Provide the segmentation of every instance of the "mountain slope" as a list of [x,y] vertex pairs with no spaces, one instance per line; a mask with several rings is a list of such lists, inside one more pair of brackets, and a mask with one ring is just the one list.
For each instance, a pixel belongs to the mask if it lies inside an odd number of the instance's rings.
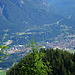
[[[60,19],[62,17],[59,15],[57,15],[50,12],[48,12],[43,8],[43,4],[42,6],[39,6],[41,7],[40,9],[38,4],[36,6],[35,1],[32,1],[24,0],[24,2],[20,1],[9,0],[5,1],[6,0],[0,0],[1,15],[1,17],[2,17],[6,18],[4,19],[6,22],[10,22],[11,23],[7,23],[5,24],[10,26],[10,30],[12,30],[12,26],[13,27],[13,31],[16,31],[14,32],[10,31],[7,31],[11,33],[11,35],[8,34],[8,37],[14,37],[14,38],[9,38],[9,40],[13,40],[14,42],[15,37],[18,39],[16,36],[18,35],[12,35],[14,34],[23,32],[21,33],[25,33],[28,34],[29,32],[27,29],[32,30],[34,30],[33,27],[36,28],[37,31],[38,27],[43,25],[44,24],[48,24],[56,21]],[[3,24],[0,25],[4,25],[4,23],[2,20]],[[6,39],[3,41],[8,41]],[[6,26],[8,29],[9,30],[9,28]],[[26,36],[28,35],[23,35]],[[41,2],[40,0],[39,2]],[[3,27],[2,29],[4,29]],[[26,32],[28,31],[28,33]]]
[[75,0],[59,0],[61,1],[57,0],[56,1],[54,0],[50,1],[52,0],[47,0],[56,10],[57,14],[58,12],[59,14],[64,16],[65,17],[69,17],[67,16],[71,15],[71,19],[74,20],[75,14],[74,15],[75,10],[73,9],[75,9],[75,5],[73,4],[75,4]]
[[[70,0],[69,0],[67,5],[65,3],[67,2],[60,0],[62,1],[55,0],[57,1],[52,0],[54,1],[48,0],[37,0],[39,1],[33,0],[5,0],[7,1],[3,0],[0,0],[0,28],[1,26],[0,31],[0,36],[1,34],[0,41],[1,41],[0,44],[7,44],[9,40],[12,41],[12,45],[15,44],[25,44],[27,39],[31,39],[31,36],[34,35],[35,40],[39,42],[40,41],[47,41],[51,42],[54,41],[55,38],[59,38],[58,36],[62,35],[63,37],[63,39],[69,35],[75,35],[75,31],[74,30],[75,28],[74,13],[68,11],[71,9],[71,6],[73,7],[72,9],[73,11],[74,7],[72,4],[74,4],[74,2],[73,0],[70,4]],[[70,14],[66,14],[67,10],[69,13]],[[65,9],[67,8],[68,10]],[[63,8],[64,6],[64,10]],[[68,8],[69,6],[70,8]]]

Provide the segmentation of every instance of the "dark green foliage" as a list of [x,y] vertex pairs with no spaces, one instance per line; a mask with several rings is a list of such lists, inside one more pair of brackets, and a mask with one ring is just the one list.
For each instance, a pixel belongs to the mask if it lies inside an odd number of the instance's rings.
[[[14,67],[12,67],[7,73],[7,75],[13,75],[13,74],[16,74],[16,75],[40,75],[41,74],[41,75],[48,75],[47,71],[49,71],[50,70],[51,73],[51,70],[45,65],[49,63],[45,63],[42,61],[42,56],[44,55],[41,52],[39,54],[38,53],[32,53],[26,56],[25,58],[22,59],[19,63],[14,65]],[[33,55],[36,59],[34,60]],[[41,57],[39,58],[39,56]],[[40,55],[38,56],[38,55]]]
[[32,41],[25,47],[30,47],[31,49],[31,53],[28,53],[26,57],[22,59],[19,63],[10,69],[7,73],[7,75],[14,75],[12,74],[21,75],[48,75],[48,71],[50,74],[52,70],[50,69],[52,68],[47,66],[51,63],[48,62],[44,63],[45,62],[41,59],[44,57],[45,53],[39,52],[39,50],[37,50],[41,47],[40,46],[36,46],[37,43],[34,42],[34,39],[32,39]]
[[[39,53],[37,54],[38,53],[33,53],[29,54],[21,60],[18,64],[14,65],[14,67],[12,67],[8,72],[7,70],[7,75],[13,75],[15,71],[15,74],[18,75],[75,75],[75,60],[74,62],[75,58],[75,54],[72,54],[66,51],[61,50],[57,49],[56,50],[50,49],[41,49]],[[33,57],[34,55],[36,59],[37,60],[33,61]],[[39,59],[38,56],[39,58],[38,54],[39,56],[42,52],[42,54]],[[39,64],[38,63],[40,64],[36,66],[34,66],[34,65]],[[40,72],[37,74],[34,72],[36,72]],[[41,66],[44,66],[42,69]],[[45,72],[43,74],[41,72]],[[35,64],[33,64],[34,62],[35,62]],[[39,68],[40,69],[37,68],[38,66]],[[37,61],[38,62],[36,62],[34,61]],[[46,64],[46,68],[45,66]],[[34,67],[33,69],[33,65]],[[44,61],[41,61],[42,60]]]
[[46,49],[48,50],[40,50],[42,51],[47,54],[46,55],[44,58],[45,62],[46,61],[48,60],[51,64],[53,72],[52,71],[53,75],[74,75],[75,73],[75,61],[73,61],[75,58],[74,59],[74,54],[69,53],[69,52],[57,49],[56,50],[50,49]]

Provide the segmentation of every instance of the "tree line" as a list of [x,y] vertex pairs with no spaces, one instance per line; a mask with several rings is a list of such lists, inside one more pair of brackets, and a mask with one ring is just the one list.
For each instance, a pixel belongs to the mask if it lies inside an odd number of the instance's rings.
[[75,75],[75,53],[73,54],[74,53],[69,53],[69,52],[58,49],[55,50],[51,48],[46,49],[42,48],[39,50],[39,47],[41,46],[36,46],[37,42],[36,44],[34,41],[33,39],[30,44],[29,42],[28,48],[29,46],[31,49],[30,53],[27,54],[21,61],[17,63],[13,66],[7,71],[6,75]]

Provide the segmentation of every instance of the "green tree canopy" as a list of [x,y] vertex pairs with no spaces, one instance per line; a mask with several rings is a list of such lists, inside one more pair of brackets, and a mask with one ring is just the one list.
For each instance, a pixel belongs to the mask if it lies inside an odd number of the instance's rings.
[[[51,68],[50,69],[47,65],[51,64],[49,62],[45,63],[43,60],[43,58],[45,54],[45,53],[39,51],[39,48],[42,46],[38,46],[35,44],[38,44],[34,42],[34,39],[30,40],[32,41],[25,47],[30,47],[31,49],[31,53],[28,53],[26,57],[21,60],[18,64],[19,65],[15,65],[12,69],[13,70],[10,69],[7,73],[7,75],[14,75],[12,74],[19,75],[48,75],[48,71],[52,72],[50,71],[52,71]],[[14,74],[14,72],[15,72],[15,73]]]

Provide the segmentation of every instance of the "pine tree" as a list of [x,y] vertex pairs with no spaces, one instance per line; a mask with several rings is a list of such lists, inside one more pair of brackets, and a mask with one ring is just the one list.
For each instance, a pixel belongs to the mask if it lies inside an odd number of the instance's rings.
[[48,71],[52,71],[46,66],[50,63],[49,62],[46,64],[43,62],[42,57],[44,57],[45,53],[39,52],[39,48],[42,46],[38,46],[35,44],[38,44],[34,42],[34,39],[32,39],[32,40],[28,45],[29,48],[30,46],[32,54],[32,58],[31,59],[33,60],[29,60],[32,64],[31,63],[29,67],[29,64],[26,64],[26,68],[24,65],[20,68],[25,69],[27,68],[28,72],[29,73],[25,72],[28,73],[25,75],[48,75]]
[[5,75],[52,75],[51,71],[52,71],[51,67],[49,62],[44,62],[43,58],[45,55],[45,53],[41,52],[40,49],[41,46],[38,46],[37,43],[34,42],[34,39],[30,40],[32,41],[28,41],[31,43],[27,43],[29,44],[25,46],[29,48],[30,47],[31,48],[30,53],[27,54],[20,62],[15,65],[8,71],[7,70],[7,74]]

